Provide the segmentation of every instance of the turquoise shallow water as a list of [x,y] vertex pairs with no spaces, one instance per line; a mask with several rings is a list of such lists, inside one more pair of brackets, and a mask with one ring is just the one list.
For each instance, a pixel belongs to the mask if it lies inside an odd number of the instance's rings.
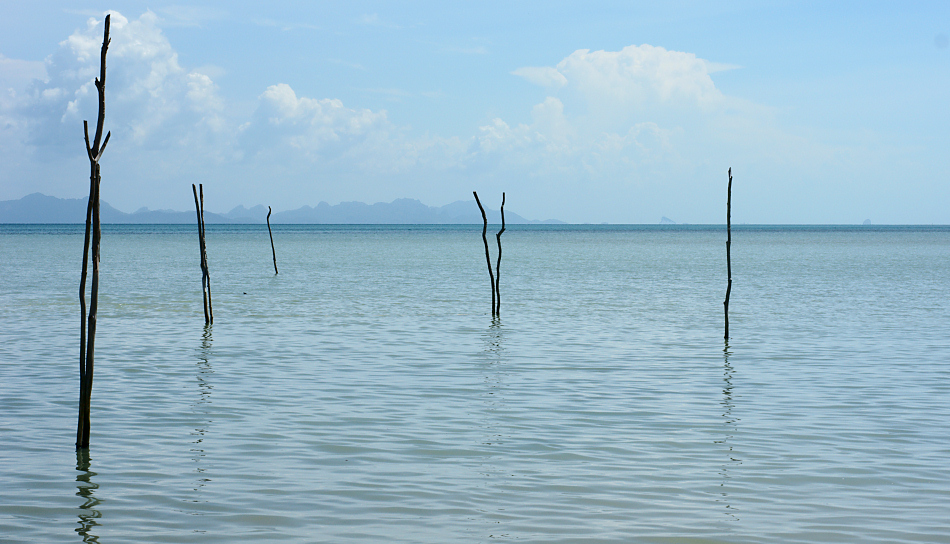
[[274,277],[266,226],[207,227],[216,324],[203,327],[197,233],[188,226],[105,226],[92,432],[88,460],[74,451],[78,378],[78,291],[82,226],[0,225],[0,306],[0,541],[9,542],[578,542],[949,542],[950,530],[950,227],[735,227],[730,341],[724,351],[721,305],[726,283],[723,227],[510,226],[503,238],[502,316],[492,321],[480,226],[278,226],[274,231],[280,274]]

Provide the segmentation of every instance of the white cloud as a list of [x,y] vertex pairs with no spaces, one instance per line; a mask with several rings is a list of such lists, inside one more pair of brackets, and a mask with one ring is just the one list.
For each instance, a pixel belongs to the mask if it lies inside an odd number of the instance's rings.
[[[130,179],[129,186],[110,188],[134,196],[136,205],[178,206],[165,194],[180,178],[217,180],[238,203],[254,204],[283,191],[283,201],[298,205],[322,200],[424,198],[435,204],[463,198],[473,188],[530,194],[539,214],[577,220],[560,210],[568,209],[606,219],[638,219],[625,203],[634,195],[644,211],[658,201],[679,202],[683,187],[703,191],[699,180],[724,170],[736,157],[789,168],[818,157],[814,164],[828,164],[826,152],[805,138],[791,138],[777,126],[768,109],[722,94],[709,74],[734,67],[710,62],[691,54],[648,45],[630,46],[618,51],[576,50],[552,67],[521,67],[511,73],[539,86],[548,94],[515,120],[496,118],[464,136],[435,136],[393,123],[385,110],[361,108],[348,100],[302,96],[286,83],[263,84],[255,105],[225,101],[214,80],[223,72],[213,66],[185,68],[161,28],[161,20],[151,11],[132,21],[112,11],[112,43],[108,56],[106,129],[112,131],[107,177]],[[39,189],[62,196],[77,196],[75,179],[37,187],[31,177],[65,180],[83,166],[82,119],[95,122],[102,20],[99,16],[63,41],[43,65],[0,57],[0,83],[14,81],[15,93],[0,94],[0,157],[5,165],[30,160],[34,163],[2,178],[10,199]],[[406,101],[415,97],[397,89],[378,88],[366,90]],[[675,208],[656,213],[677,214]]]
[[554,155],[568,155],[573,153],[574,147],[571,143],[575,135],[563,114],[563,104],[557,98],[548,97],[545,101],[533,107],[532,112],[533,123],[529,124],[522,124],[512,127],[500,118],[494,119],[490,125],[482,126],[477,141],[479,150],[484,153],[495,153],[504,152],[522,154],[521,159],[534,160],[538,157],[528,157],[525,153],[530,150],[530,155],[535,155],[539,152]]
[[697,109],[709,111],[722,103],[723,95],[715,86],[708,72],[706,62],[691,53],[672,51],[649,45],[629,46],[617,52],[577,50],[559,63],[556,68],[568,81],[570,86],[582,96],[589,108],[598,115],[616,117],[618,113],[629,114],[644,114],[654,107],[673,108],[681,111]]
[[463,143],[457,138],[444,138],[425,136],[411,137],[406,128],[392,125],[385,110],[354,109],[346,107],[341,100],[299,97],[287,83],[269,86],[259,98],[258,106],[251,121],[242,126],[242,143],[247,156],[264,161],[275,160],[285,163],[299,163],[302,168],[311,169],[315,167],[340,168],[374,174],[404,173],[417,168],[432,168],[443,169],[456,167],[466,151]]
[[[526,173],[535,176],[557,175],[590,179],[635,179],[644,169],[683,161],[678,150],[685,137],[705,139],[711,126],[735,101],[722,95],[709,76],[710,63],[691,54],[648,45],[626,47],[619,51],[576,50],[553,67],[522,67],[511,73],[550,90],[558,90],[560,97],[548,97],[532,109],[532,123],[513,126],[499,118],[482,127],[478,139],[478,151],[493,156],[508,168],[517,163],[531,171]],[[501,159],[501,153],[511,154],[511,158]]]
[[617,52],[578,50],[553,67],[527,67],[512,73],[563,94],[563,98],[550,96],[531,108],[529,123],[510,123],[500,117],[481,127],[471,139],[411,135],[408,128],[392,124],[386,111],[348,107],[340,99],[299,96],[290,85],[284,83],[268,86],[258,98],[257,108],[250,120],[241,126],[240,146],[246,164],[252,168],[268,167],[286,177],[317,176],[351,180],[347,183],[378,187],[408,178],[464,181],[473,177],[513,182],[525,188],[538,183],[572,183],[582,180],[597,184],[663,183],[661,172],[670,168],[690,168],[683,151],[695,141],[707,141],[717,129],[715,122],[732,102],[717,89],[709,76],[708,64],[694,55],[646,45],[629,47]]
[[621,181],[636,175],[646,163],[652,166],[677,158],[671,138],[675,131],[664,129],[652,122],[640,122],[621,132],[602,132],[592,135],[584,133],[564,114],[564,104],[557,98],[549,97],[532,108],[532,123],[512,126],[497,117],[490,124],[481,127],[471,159],[477,163],[488,164],[500,171],[506,171],[514,178],[521,176],[550,179],[554,177],[602,179],[610,176]]
[[[194,140],[194,131],[224,130],[223,104],[216,94],[216,86],[207,74],[187,70],[179,64],[177,55],[158,25],[159,17],[148,11],[136,20],[131,21],[117,12],[111,12],[110,46],[108,50],[106,82],[107,109],[106,129],[112,131],[115,143],[164,147]],[[77,31],[61,43],[57,51],[46,60],[47,81],[36,82],[29,97],[20,103],[20,111],[29,121],[30,141],[37,146],[68,146],[69,152],[82,152],[81,146],[75,150],[75,136],[80,133],[83,119],[94,121],[98,107],[98,95],[92,80],[98,76],[103,26],[103,19],[90,18],[85,29]]]
[[290,86],[282,83],[268,87],[260,97],[258,108],[249,126],[245,129],[246,137],[254,141],[257,148],[289,147],[309,156],[322,156],[343,152],[349,147],[364,141],[375,133],[386,133],[390,129],[385,110],[377,113],[367,109],[358,110],[347,108],[338,99],[316,99],[304,97],[299,98]]

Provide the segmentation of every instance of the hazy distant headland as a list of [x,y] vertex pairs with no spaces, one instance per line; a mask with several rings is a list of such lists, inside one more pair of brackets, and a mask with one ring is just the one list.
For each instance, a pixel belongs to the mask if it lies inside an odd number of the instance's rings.
[[[415,199],[397,199],[390,203],[367,204],[360,202],[344,202],[336,205],[320,202],[316,207],[304,206],[297,209],[272,213],[271,223],[280,224],[482,224],[482,219],[475,201],[459,201],[439,207],[428,206]],[[86,218],[87,198],[65,199],[34,193],[17,200],[0,201],[0,223],[84,223]],[[131,213],[121,212],[102,200],[100,207],[101,222],[107,224],[183,224],[196,222],[195,211],[153,210],[143,208]],[[242,204],[223,214],[205,212],[205,223],[257,224],[266,222],[267,207],[262,205],[246,208]],[[507,209],[504,218],[510,224],[556,224],[564,222],[551,219],[543,221],[526,219]],[[496,210],[486,210],[490,222],[500,223],[500,213]]]

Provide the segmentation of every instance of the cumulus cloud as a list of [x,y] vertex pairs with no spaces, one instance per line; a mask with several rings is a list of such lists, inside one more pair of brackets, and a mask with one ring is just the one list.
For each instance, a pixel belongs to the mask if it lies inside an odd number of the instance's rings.
[[291,148],[311,157],[338,154],[375,136],[385,136],[391,128],[385,111],[376,112],[366,109],[357,110],[345,107],[339,99],[317,99],[297,96],[295,92],[288,84],[270,85],[259,98],[258,106],[251,122],[243,128],[245,141],[260,149],[277,148]]
[[[504,180],[609,180],[613,183],[636,182],[673,164],[682,165],[684,136],[699,128],[700,138],[710,135],[709,120],[722,113],[731,101],[720,93],[710,77],[710,63],[692,54],[646,45],[628,47],[616,52],[577,50],[553,67],[524,67],[512,73],[562,96],[549,96],[530,109],[530,121],[514,123],[498,118],[479,128],[471,138],[412,135],[408,128],[392,124],[385,110],[373,110],[349,106],[339,99],[301,96],[287,83],[270,84],[259,97],[252,117],[240,126],[239,147],[245,163],[257,169],[268,163],[288,177],[310,172],[353,180],[356,172],[363,177],[353,183],[381,183],[380,179],[397,180],[402,176],[433,179],[484,176]],[[188,97],[207,111],[214,111],[215,97],[210,79],[191,77]]]
[[[693,54],[651,45],[632,45],[617,51],[576,50],[551,67],[522,67],[511,73],[539,86],[549,95],[532,109],[530,122],[514,123],[500,117],[481,127],[470,160],[511,183],[530,185],[546,194],[554,187],[565,193],[573,191],[573,205],[585,202],[600,215],[610,209],[618,216],[631,213],[617,198],[662,205],[699,214],[709,213],[703,202],[718,195],[705,180],[718,180],[727,166],[741,164],[746,171],[773,172],[781,166],[783,179],[799,180],[814,173],[815,165],[861,167],[861,160],[848,158],[848,149],[835,149],[782,128],[773,109],[721,92],[710,74],[739,67],[710,61]],[[794,183],[783,185],[771,177],[759,180],[758,190],[794,193]],[[684,189],[690,192],[689,204],[682,199]]]
[[[732,102],[717,89],[709,74],[720,67],[692,54],[649,45],[627,46],[619,51],[576,50],[553,67],[522,67],[511,73],[560,95],[548,97],[532,109],[532,122],[512,126],[500,118],[481,128],[477,141],[478,153],[494,156],[506,164],[532,165],[532,175],[560,175],[593,178],[615,177],[632,178],[644,169],[683,160],[677,149],[677,142],[685,132],[683,127],[708,129],[710,119],[720,115]],[[502,152],[513,157],[500,159]]]
[[[179,64],[177,55],[158,25],[160,19],[149,10],[136,20],[131,21],[117,12],[111,12],[110,45],[107,60],[106,92],[107,96],[107,127],[119,141],[158,148],[195,141],[197,131],[220,131],[224,128],[223,105],[216,93],[216,86],[209,76],[195,71],[188,71]],[[28,120],[30,143],[39,146],[74,146],[75,137],[83,120],[95,119],[99,99],[93,80],[98,76],[103,24],[103,19],[89,18],[85,29],[77,31],[59,44],[59,48],[46,60],[45,67],[48,76],[45,81],[38,81],[18,105],[22,116]]]
[[680,106],[708,106],[722,99],[722,95],[708,74],[732,67],[706,61],[691,53],[679,52],[645,44],[638,46],[628,46],[619,51],[591,51],[587,49],[577,50],[558,63],[556,67],[524,67],[511,72],[536,84],[547,87],[559,87],[570,84],[589,101],[603,102],[612,107],[633,107],[646,104],[670,104]]
[[572,153],[572,144],[575,134],[563,114],[564,104],[557,98],[550,97],[532,108],[532,124],[519,124],[513,128],[500,118],[494,119],[491,124],[480,127],[480,133],[477,139],[478,148],[482,153],[523,152],[529,149],[536,149],[551,154],[567,155]]
[[[544,89],[544,97],[516,119],[495,118],[467,134],[444,136],[421,133],[392,122],[386,110],[371,110],[336,98],[302,96],[286,83],[266,85],[247,111],[223,99],[215,81],[221,69],[184,67],[161,29],[161,20],[151,11],[132,21],[112,11],[112,42],[108,56],[106,129],[113,131],[109,168],[117,179],[119,170],[141,187],[125,189],[142,205],[177,206],[165,195],[168,182],[182,177],[225,180],[238,203],[254,203],[273,196],[260,180],[279,178],[285,202],[430,196],[447,203],[469,193],[471,186],[536,194],[536,206],[553,206],[556,200],[568,198],[572,207],[586,200],[596,214],[613,205],[619,218],[628,212],[617,195],[646,195],[644,186],[658,187],[677,179],[695,179],[704,160],[717,168],[736,148],[767,149],[769,160],[779,161],[775,150],[790,150],[785,155],[806,156],[805,143],[791,145],[758,108],[719,91],[710,74],[733,66],[712,63],[693,54],[649,45],[630,46],[618,51],[577,50],[550,67],[521,67],[510,73]],[[103,18],[91,18],[85,28],[70,35],[42,65],[0,58],[0,103],[0,157],[7,166],[23,155],[21,148],[34,149],[41,159],[17,172],[34,173],[44,168],[47,179],[64,178],[85,160],[82,139],[82,119],[95,120],[98,98],[93,81],[98,74]],[[37,186],[27,176],[5,173],[5,184],[22,183],[10,199],[39,189],[59,195],[78,196],[71,190]],[[45,167],[51,156],[75,161],[67,167]]]
[[709,74],[706,62],[691,53],[672,51],[649,45],[627,46],[619,51],[601,51],[577,50],[557,64],[557,69],[568,81],[571,88],[580,95],[590,113],[602,120],[608,118],[629,121],[629,116],[643,116],[658,113],[692,114],[710,111],[722,105],[723,95],[716,87]]
[[420,167],[446,168],[464,154],[464,146],[458,138],[444,138],[424,136],[411,137],[405,127],[396,126],[390,122],[385,110],[377,111],[349,108],[339,99],[301,97],[287,84],[270,85],[259,98],[257,108],[250,121],[241,126],[241,144],[247,160],[298,162],[302,168],[324,167],[341,168],[375,174],[388,174],[404,172]]
[[723,95],[710,77],[710,73],[733,67],[709,62],[693,54],[645,44],[628,46],[619,51],[592,51],[583,49],[573,52],[553,67],[525,67],[511,72],[551,91],[557,91],[573,124],[590,138],[596,138],[605,133],[625,133],[631,126],[647,121],[669,128],[692,124],[728,109],[741,106],[738,102]]
[[627,179],[638,174],[646,166],[653,167],[665,161],[675,160],[676,154],[670,138],[678,131],[665,129],[650,121],[636,123],[619,132],[603,132],[591,134],[580,129],[577,123],[565,115],[564,104],[557,98],[549,97],[532,108],[532,122],[511,126],[499,117],[481,128],[474,144],[475,151],[470,159],[474,162],[492,164],[496,169],[520,176],[536,178],[566,177],[576,179],[609,177]]
[[[154,154],[176,149],[175,162],[241,163],[246,170],[279,168],[288,176],[304,176],[313,172],[368,176],[405,176],[434,179],[487,174],[501,178],[629,178],[646,169],[678,160],[677,147],[685,126],[693,127],[729,102],[709,78],[714,65],[693,55],[648,45],[630,46],[618,51],[577,50],[552,67],[522,67],[511,73],[558,95],[547,97],[530,109],[528,122],[512,122],[498,118],[476,129],[472,137],[421,135],[391,122],[386,111],[353,107],[339,99],[301,96],[288,84],[278,83],[265,87],[250,118],[241,119],[219,94],[214,70],[185,68],[161,28],[160,18],[149,10],[134,21],[112,11],[112,41],[109,51],[107,83],[107,128],[113,132],[113,146],[129,146]],[[32,85],[20,94],[17,111],[34,148],[81,156],[81,120],[95,118],[97,106],[96,86],[103,19],[91,17],[85,28],[70,35],[46,61],[43,71],[32,65]]]

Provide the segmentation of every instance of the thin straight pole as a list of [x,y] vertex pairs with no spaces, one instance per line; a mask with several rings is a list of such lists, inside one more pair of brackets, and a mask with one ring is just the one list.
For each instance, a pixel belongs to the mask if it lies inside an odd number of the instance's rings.
[[502,227],[501,228],[496,235],[496,239],[498,248],[498,253],[496,266],[495,283],[495,290],[497,299],[495,309],[494,315],[500,315],[500,306],[501,302],[500,289],[500,266],[502,255],[501,235],[504,233],[505,229],[504,206],[505,202],[505,194],[503,191],[503,197],[500,210]]
[[731,266],[731,193],[732,183],[731,166],[728,171],[727,208],[727,237],[726,246],[728,283],[724,303],[724,316],[725,324],[724,339],[729,340],[729,304],[732,285]]
[[198,217],[198,249],[201,253],[201,301],[204,307],[205,313],[205,325],[211,323],[211,316],[208,315],[208,291],[205,286],[207,281],[207,275],[205,271],[205,243],[204,230],[201,225],[201,204],[198,200],[198,189],[193,182],[190,189],[195,196],[195,213]]
[[490,258],[489,248],[487,240],[487,217],[483,207],[477,195],[477,192],[473,191],[477,203],[483,219],[483,228],[482,235],[490,280],[492,292],[492,316],[496,315],[496,286]]
[[272,211],[270,206],[268,206],[267,223],[272,249],[273,260],[274,264],[275,274],[276,276],[278,274],[278,270],[276,260],[276,254],[271,227],[269,219],[271,215]]

